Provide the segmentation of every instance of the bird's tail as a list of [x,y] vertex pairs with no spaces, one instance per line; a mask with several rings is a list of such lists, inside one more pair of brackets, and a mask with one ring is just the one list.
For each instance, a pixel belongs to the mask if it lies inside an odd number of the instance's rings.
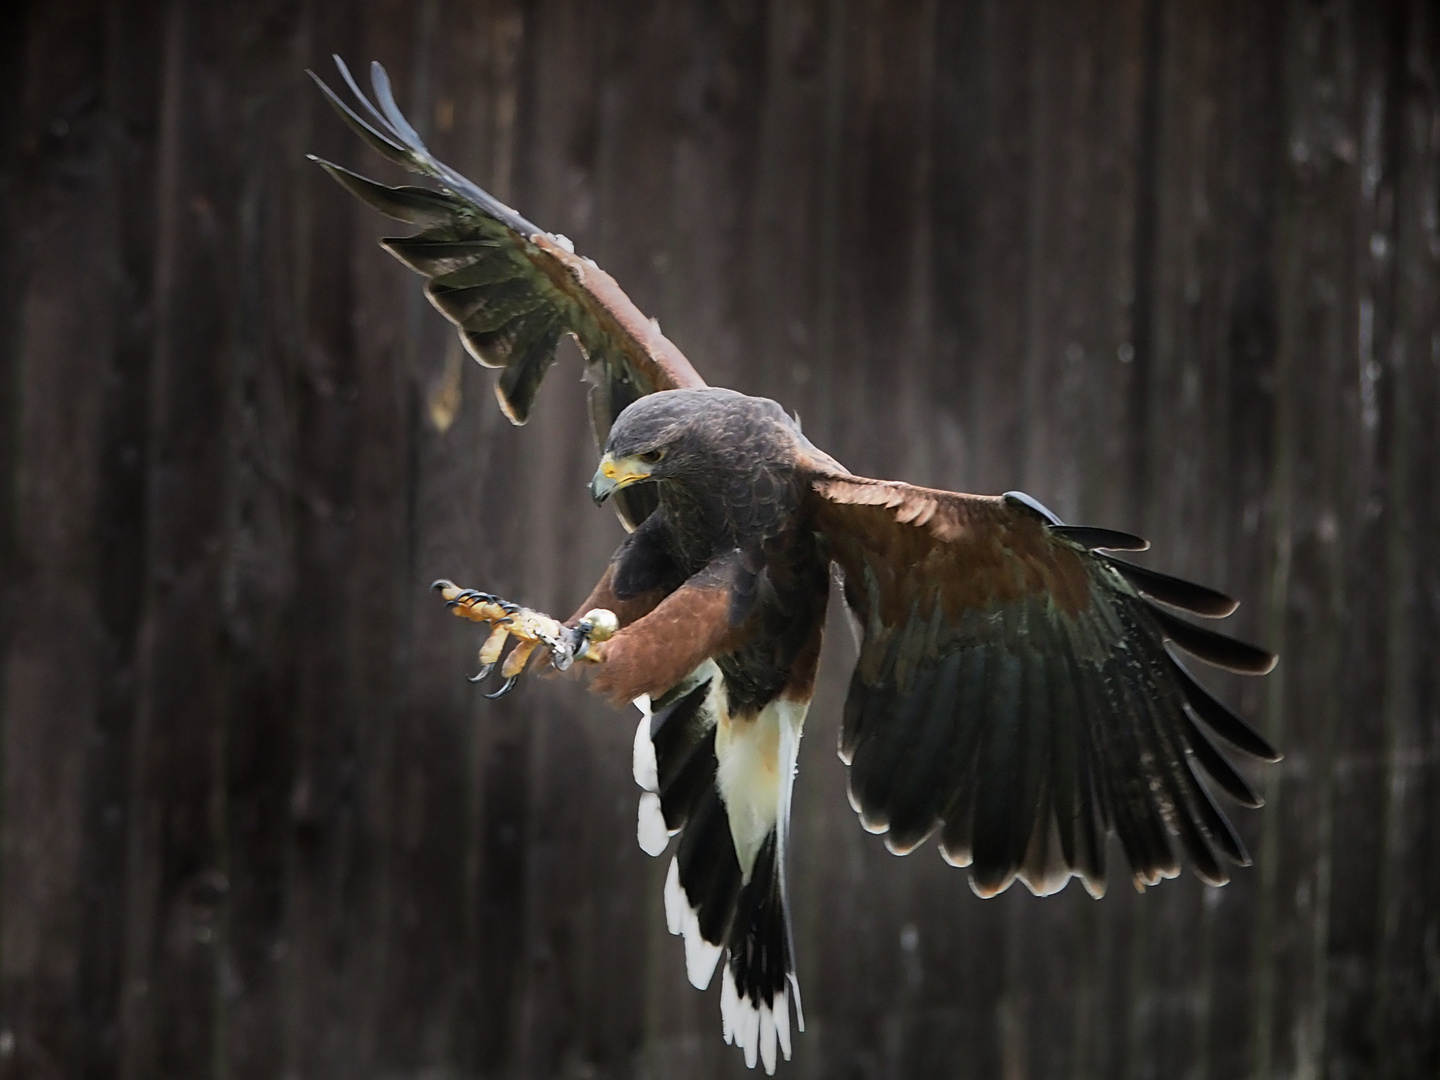
[[724,1038],[742,1049],[750,1068],[760,1062],[773,1074],[778,1053],[790,1058],[790,1008],[793,1003],[797,1030],[803,1030],[803,1016],[795,973],[784,870],[790,795],[803,710],[769,707],[738,736],[720,731],[725,697],[720,672],[708,662],[680,686],[655,702],[640,722],[635,739],[634,776],[642,788],[637,833],[642,849],[658,857],[675,833],[682,833],[666,879],[665,904],[668,929],[684,938],[688,977],[697,988],[707,989],[722,951],[725,955],[721,1000]]
[[730,928],[722,984],[721,1008],[724,1037],[744,1051],[748,1067],[754,1067],[758,1056],[769,1074],[774,1072],[777,1047],[787,1061],[791,1055],[790,1028],[790,1005],[793,998],[798,1029],[803,1031],[803,1012],[795,973],[784,878],[776,835],[772,833],[760,850],[749,882],[740,891]]

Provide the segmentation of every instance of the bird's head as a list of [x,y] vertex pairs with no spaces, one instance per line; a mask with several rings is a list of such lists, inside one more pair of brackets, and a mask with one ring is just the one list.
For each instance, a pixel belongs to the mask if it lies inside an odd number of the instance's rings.
[[640,482],[683,482],[736,468],[738,453],[754,448],[757,432],[790,422],[776,403],[716,387],[666,391],[643,396],[624,409],[611,428],[600,463],[589,488],[597,505],[618,490]]

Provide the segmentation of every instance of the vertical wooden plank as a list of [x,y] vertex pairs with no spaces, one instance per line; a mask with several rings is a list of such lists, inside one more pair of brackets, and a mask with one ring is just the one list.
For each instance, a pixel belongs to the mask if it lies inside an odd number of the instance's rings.
[[224,1023],[216,1033],[215,1071],[234,1078],[278,1075],[285,1068],[285,1025],[292,1003],[285,976],[292,926],[288,925],[287,871],[290,866],[297,656],[296,607],[312,601],[297,573],[297,514],[298,385],[304,365],[304,311],[298,304],[304,235],[297,199],[311,166],[304,159],[306,126],[297,99],[313,92],[303,75],[309,19],[301,7],[241,5],[233,9],[233,33],[228,42],[224,86],[236,101],[229,141],[236,149],[234,292],[228,299],[235,324],[233,364],[227,389],[231,436],[227,451],[226,548],[220,602],[229,679],[222,766],[224,813],[221,862],[227,890],[222,922],[216,927],[219,966],[214,977]]
[[[297,435],[294,460],[295,576],[304,589],[294,615],[295,640],[306,644],[296,657],[295,696],[290,732],[294,765],[285,885],[288,916],[283,962],[288,1008],[283,1033],[285,1071],[293,1075],[350,1076],[369,1067],[373,1045],[376,912],[375,852],[362,814],[366,790],[352,727],[360,694],[345,652],[345,626],[352,620],[353,486],[350,464],[356,452],[354,359],[363,322],[355,316],[353,263],[373,233],[351,206],[335,198],[331,181],[316,170],[300,173],[296,213],[298,269],[293,304],[301,314],[299,367],[294,384]],[[355,58],[359,27],[326,4],[307,6],[312,50],[308,65],[328,77],[330,51]],[[358,162],[360,154],[314,93],[299,98],[309,132],[306,149],[332,160]]]
[[[0,980],[4,979],[8,955],[6,931],[12,916],[9,900],[10,851],[7,842],[10,799],[8,756],[10,656],[15,635],[15,612],[21,584],[19,556],[21,548],[20,517],[17,497],[21,448],[22,303],[27,252],[22,227],[26,197],[34,194],[26,180],[22,152],[26,131],[24,109],[17,107],[0,114],[0,235],[0,658],[0,806]],[[16,19],[14,32],[0,41],[5,100],[24,101],[27,66],[25,60],[30,48],[30,13],[27,7]],[[14,998],[8,982],[0,981],[6,990],[0,1010],[0,1035],[13,1055],[16,1045],[17,1013],[10,1008]]]
[[1343,664],[1345,559],[1341,545],[1354,503],[1355,464],[1361,452],[1354,360],[1358,332],[1350,274],[1355,259],[1352,193],[1356,183],[1354,32],[1346,8],[1312,9],[1292,7],[1287,37],[1286,219],[1282,230],[1275,475],[1275,561],[1267,638],[1291,659],[1270,688],[1270,735],[1287,753],[1285,765],[1268,773],[1257,941],[1254,1076],[1318,1068],[1325,1007],[1324,951],[1330,898],[1329,848],[1333,824],[1333,768],[1340,699],[1332,676]]
[[1353,132],[1356,170],[1350,192],[1353,263],[1344,282],[1355,312],[1346,419],[1354,427],[1353,494],[1339,542],[1349,553],[1344,597],[1346,675],[1332,689],[1344,704],[1344,718],[1335,727],[1330,788],[1333,821],[1324,836],[1328,902],[1315,926],[1323,951],[1323,989],[1312,1061],[1339,1074],[1374,1071],[1382,1052],[1370,1032],[1373,1003],[1378,990],[1384,842],[1387,687],[1390,612],[1393,568],[1386,558],[1357,557],[1361,552],[1384,552],[1398,507],[1392,497],[1393,354],[1395,346],[1395,222],[1399,124],[1396,83],[1399,43],[1396,5],[1371,5],[1350,13],[1354,71]]
[[[302,644],[295,675],[293,821],[288,880],[289,937],[286,955],[290,1002],[285,1054],[287,1069],[301,1075],[350,1076],[384,1068],[410,1048],[407,1035],[415,1013],[387,1014],[387,962],[392,950],[392,840],[398,829],[394,799],[394,745],[400,707],[396,681],[405,658],[401,607],[406,586],[406,399],[403,365],[405,273],[373,245],[385,226],[336,190],[332,180],[312,168],[301,175],[302,269],[295,302],[304,315],[301,367],[296,377],[295,525],[299,592],[294,633]],[[369,5],[359,14],[337,5],[317,4],[311,9],[310,66],[329,75],[331,51],[345,55],[363,77],[370,57],[382,58],[395,72],[403,93],[413,12],[398,5]],[[369,169],[372,158],[313,91],[300,98],[309,115],[308,150]]]
[[[1214,72],[1220,161],[1213,198],[1216,217],[1219,303],[1211,346],[1215,351],[1202,367],[1207,408],[1224,420],[1213,428],[1200,492],[1188,511],[1185,528],[1206,538],[1185,552],[1198,574],[1246,600],[1232,620],[1234,633],[1251,640],[1264,640],[1263,607],[1265,530],[1273,512],[1270,487],[1274,455],[1277,275],[1281,272],[1281,216],[1284,11],[1240,4],[1213,16],[1220,56]],[[1250,1067],[1254,1035],[1249,1021],[1255,994],[1255,912],[1266,867],[1258,865],[1233,871],[1227,887],[1206,891],[1201,927],[1205,940],[1204,1002],[1196,1067],[1202,1076],[1240,1076]],[[1212,678],[1212,683],[1256,723],[1269,680]],[[1259,856],[1259,838],[1272,808],[1251,812],[1221,801],[1253,856]]]
[[1127,398],[1127,419],[1131,434],[1126,484],[1135,515],[1144,507],[1149,479],[1145,456],[1151,423],[1150,366],[1156,343],[1154,304],[1156,242],[1162,190],[1159,182],[1160,132],[1167,62],[1166,14],[1172,6],[1163,0],[1149,0],[1145,7],[1134,164],[1136,175],[1132,225],[1133,271],[1124,294],[1128,302],[1131,367]]
[[82,934],[83,972],[78,1004],[82,1018],[81,1056],[84,1075],[113,1075],[121,1042],[122,1003],[125,999],[126,883],[129,768],[137,710],[137,666],[147,547],[146,494],[150,373],[154,342],[155,155],[158,132],[159,65],[162,42],[160,11],[124,12],[111,3],[105,13],[104,97],[109,125],[111,174],[105,208],[113,224],[115,249],[109,293],[112,336],[103,383],[105,390],[94,518],[98,547],[93,602],[104,633],[95,661],[102,685],[94,731],[86,744],[83,806],[85,829],[80,868],[85,918]]
[[230,455],[236,417],[231,409],[238,322],[231,300],[236,294],[238,175],[235,105],[226,64],[234,26],[223,9],[190,10],[174,4],[166,14],[156,267],[156,341],[149,397],[148,534],[138,679],[139,713],[131,751],[126,977],[128,985],[121,1070],[129,1076],[163,1072],[210,1075],[223,1058],[224,1002],[219,983],[228,893],[225,782],[229,682],[223,604],[229,531]]
[[826,0],[821,18],[822,60],[819,110],[816,117],[819,178],[816,211],[816,331],[817,355],[824,358],[828,376],[814,391],[819,430],[835,442],[835,407],[838,396],[841,367],[838,361],[841,338],[840,243],[843,232],[844,163],[843,154],[847,118],[848,0]]
[[899,404],[900,380],[889,377],[907,351],[911,289],[927,284],[915,278],[910,252],[915,239],[918,217],[927,211],[913,202],[927,132],[919,122],[923,97],[917,74],[928,69],[921,23],[922,5],[918,0],[887,10],[880,4],[859,4],[850,14],[851,66],[850,150],[858,166],[847,212],[849,227],[844,254],[851,324],[850,361],[854,366],[843,418],[837,417],[850,445],[836,448],[855,470],[872,475],[893,475],[901,470],[901,442],[880,438],[870,419],[877,414],[892,415]]
[[1,1070],[18,1075],[73,1076],[83,1067],[82,1016],[77,1006],[84,982],[82,891],[86,744],[94,729],[102,688],[92,653],[104,643],[94,606],[98,545],[92,525],[100,477],[104,388],[110,331],[108,278],[115,245],[109,217],[103,8],[77,6],[27,10],[16,28],[9,58],[16,66],[7,189],[7,281],[14,299],[5,321],[5,544],[3,756],[0,909]]
[[[13,108],[0,113],[0,981],[5,969],[5,933],[10,915],[7,899],[9,860],[5,840],[8,819],[9,787],[6,781],[9,716],[9,658],[14,638],[15,603],[18,593],[19,520],[16,496],[20,447],[20,376],[22,369],[20,325],[21,298],[26,254],[20,225],[24,219],[24,197],[28,192],[22,167],[23,109]],[[0,71],[4,72],[0,92],[7,101],[20,102],[24,98],[26,69],[25,56],[30,47],[29,8],[14,18],[13,31],[0,40]],[[0,1005],[0,1040],[8,1033],[12,1054],[16,1035],[10,1010]]]
[[[732,268],[740,295],[728,298],[730,318],[747,329],[748,370],[744,373],[756,393],[773,397],[800,414],[803,427],[814,437],[830,443],[835,434],[819,421],[816,398],[822,384],[838,376],[833,358],[817,351],[816,315],[821,253],[816,243],[820,227],[824,127],[822,117],[828,21],[824,5],[814,0],[772,3],[754,18],[755,30],[731,40],[727,66],[714,80],[755,84],[762,92],[753,116],[710,110],[733,125],[746,120],[755,128],[737,133],[728,167],[747,182],[742,258]],[[701,292],[706,275],[696,272],[689,292]],[[732,359],[718,356],[717,377]],[[741,96],[730,88],[730,99]]]
[[[1437,675],[1425,649],[1440,629],[1436,545],[1423,538],[1435,536],[1439,483],[1433,433],[1440,428],[1440,310],[1436,304],[1440,238],[1435,209],[1440,181],[1440,105],[1435,76],[1440,67],[1435,11],[1410,3],[1396,12],[1391,91],[1395,111],[1393,157],[1395,199],[1394,246],[1395,305],[1394,338],[1385,372],[1390,381],[1389,516],[1387,542],[1385,835],[1380,881],[1378,984],[1367,1029],[1386,1052],[1376,1071],[1392,1078],[1440,1069],[1440,1037],[1437,1033],[1437,974],[1431,958],[1440,920],[1434,901],[1440,890],[1435,868],[1440,785]],[[1335,1058],[1351,1057],[1349,1045],[1337,1040]]]

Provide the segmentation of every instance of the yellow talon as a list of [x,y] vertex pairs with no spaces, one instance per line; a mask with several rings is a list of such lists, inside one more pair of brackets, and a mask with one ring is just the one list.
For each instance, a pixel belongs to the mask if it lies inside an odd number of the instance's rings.
[[504,609],[495,604],[470,598],[458,602],[453,609],[456,616],[479,622],[489,622],[494,623],[504,621],[510,617]]
[[496,626],[479,651],[479,663],[483,666],[492,665],[498,661],[502,653],[509,634],[506,625]]
[[444,578],[435,582],[431,587],[440,592],[455,616],[477,622],[501,623],[509,620],[513,613],[513,606],[508,606],[491,596],[471,590],[462,589]]
[[469,589],[462,589],[444,578],[433,584],[456,616],[472,621],[491,624],[491,630],[479,653],[480,671],[470,682],[482,682],[500,662],[507,644],[513,640],[516,645],[501,664],[501,673],[506,681],[499,691],[486,697],[501,697],[511,689],[535,652],[542,645],[547,649],[551,666],[560,671],[567,670],[575,660],[600,661],[599,650],[591,647],[611,638],[618,631],[618,620],[612,611],[597,608],[587,612],[574,629],[545,614],[508,602],[491,594]]
[[538,646],[538,641],[528,640],[519,643],[506,658],[501,670],[501,675],[508,679],[519,675],[524,669],[530,657]]

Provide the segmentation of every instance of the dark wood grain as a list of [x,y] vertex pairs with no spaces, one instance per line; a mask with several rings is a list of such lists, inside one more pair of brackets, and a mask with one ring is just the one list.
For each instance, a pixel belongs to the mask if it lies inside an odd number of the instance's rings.
[[[8,321],[6,447],[11,476],[7,486],[5,705],[3,923],[4,1020],[15,1068],[45,1077],[71,1075],[82,1069],[88,1048],[75,1004],[86,981],[86,888],[82,875],[86,812],[85,767],[106,682],[93,654],[104,645],[95,609],[98,545],[89,528],[102,469],[100,416],[103,393],[93,361],[106,352],[110,318],[109,276],[113,222],[107,213],[108,157],[103,101],[104,9],[98,4],[30,13],[19,79],[8,87],[13,108],[7,248],[14,322]],[[116,1000],[113,984],[97,995]]]
[[189,4],[69,0],[29,6],[0,41],[0,460],[0,1077],[746,1076],[719,1033],[718,991],[693,992],[660,903],[665,864],[637,850],[629,748],[638,714],[592,701],[569,680],[535,680],[496,704],[465,683],[479,642],[426,592],[441,575],[567,612],[589,588],[621,533],[581,492],[595,458],[569,346],[523,430],[498,415],[490,382],[375,239],[391,230],[302,159],[307,150],[397,180],[344,130],[302,76],[333,53],[387,64],[402,104],[438,154],[605,266],[713,382],[772,396],[799,413],[808,434],[856,471],[977,492],[1025,488],[1070,520],[1147,534],[1147,565],[1214,583],[1244,600],[1234,630],[1284,654],[1273,676],[1212,681],[1285,750],[1285,761],[1253,774],[1269,805],[1233,815],[1257,863],[1217,890],[1187,876],[1138,895],[1112,855],[1111,895],[978,899],[928,845],[898,861],[855,823],[834,749],[852,643],[834,617],[796,785],[792,895],[807,1026],[788,1071],[806,1077],[1435,1076],[1440,1058],[1440,344],[1440,19],[1431,3],[982,0],[473,0]]

